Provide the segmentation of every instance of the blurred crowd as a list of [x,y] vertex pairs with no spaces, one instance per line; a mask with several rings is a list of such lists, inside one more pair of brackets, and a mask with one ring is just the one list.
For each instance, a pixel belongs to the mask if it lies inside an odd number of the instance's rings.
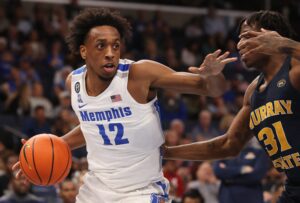
[[[17,180],[11,170],[11,166],[18,160],[18,155],[21,145],[20,138],[29,138],[40,133],[50,133],[61,136],[77,125],[78,121],[71,107],[70,101],[70,95],[65,88],[65,79],[71,71],[81,66],[83,62],[78,58],[70,55],[64,40],[70,21],[78,12],[80,8],[77,4],[57,5],[36,4],[29,9],[17,1],[3,1],[0,7],[0,189],[0,203],[8,203],[10,198],[14,198],[21,202],[40,202],[49,203],[58,202],[73,203],[84,174],[88,168],[85,148],[80,149],[73,152],[73,164],[68,178],[59,185],[48,187],[35,186],[24,180]],[[234,159],[211,162],[163,161],[164,174],[171,182],[170,195],[173,203],[187,203],[190,199],[203,203],[242,202],[238,199],[253,199],[252,202],[258,203],[261,195],[264,203],[274,203],[281,192],[285,177],[273,168],[265,154],[256,141],[252,140],[245,148],[239,156]],[[219,48],[230,51],[230,56],[239,57],[236,47],[238,40],[237,26],[240,19],[236,19],[236,25],[229,27],[225,17],[220,17],[214,7],[208,7],[208,15],[192,17],[184,26],[177,28],[171,27],[160,12],[156,12],[150,20],[145,18],[143,11],[137,11],[135,17],[127,16],[132,25],[133,33],[132,40],[127,41],[122,51],[122,58],[128,58],[133,60],[146,59],[154,60],[169,66],[177,71],[187,71],[188,66],[199,66],[205,56]],[[176,92],[166,91],[159,91],[161,117],[167,145],[172,146],[210,139],[223,134],[227,130],[235,115],[242,106],[243,96],[250,81],[258,74],[254,71],[248,72],[243,68],[243,63],[239,60],[226,66],[224,72],[228,82],[229,89],[222,97],[214,98],[191,95],[180,95]]]

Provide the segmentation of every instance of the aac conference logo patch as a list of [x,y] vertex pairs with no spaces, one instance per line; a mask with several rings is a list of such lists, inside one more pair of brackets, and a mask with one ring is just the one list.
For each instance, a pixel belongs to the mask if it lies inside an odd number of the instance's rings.
[[282,79],[277,82],[277,87],[280,87],[278,88],[285,86],[286,82],[286,80],[284,79]]
[[75,84],[75,92],[78,93],[80,92],[80,84],[81,83],[77,82]]

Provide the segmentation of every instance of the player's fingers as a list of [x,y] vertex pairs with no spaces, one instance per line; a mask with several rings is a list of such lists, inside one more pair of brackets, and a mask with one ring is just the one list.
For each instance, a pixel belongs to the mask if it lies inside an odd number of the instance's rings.
[[189,72],[198,74],[202,71],[199,71],[199,68],[195,67],[190,67],[188,68]]
[[20,162],[19,161],[13,165],[12,168],[13,171],[19,169],[20,167]]
[[261,28],[261,31],[264,32],[269,32],[271,30],[264,29],[266,28]]
[[16,177],[17,179],[21,178],[21,177],[23,174],[21,170],[18,170],[17,174],[16,172]]
[[239,52],[240,55],[244,55],[245,53],[249,51],[249,48],[242,48],[244,49],[240,49]]
[[240,47],[243,47],[245,42],[243,41],[239,41],[237,45],[237,48],[238,50],[242,48]]
[[27,141],[28,140],[22,139],[21,140],[22,144],[24,145]]
[[241,40],[238,42],[237,49],[239,50],[244,49],[246,47],[251,45],[251,40]]
[[253,31],[247,31],[239,35],[239,38],[249,38],[258,36],[262,34],[261,32]]
[[230,57],[232,58],[228,58],[221,61],[222,64],[227,64],[232,62],[237,61],[237,57]]
[[230,53],[231,52],[226,51],[226,52],[218,57],[217,60],[222,60],[228,57]]
[[220,52],[221,54],[221,49],[219,49],[212,53],[213,56],[215,57],[219,56]]

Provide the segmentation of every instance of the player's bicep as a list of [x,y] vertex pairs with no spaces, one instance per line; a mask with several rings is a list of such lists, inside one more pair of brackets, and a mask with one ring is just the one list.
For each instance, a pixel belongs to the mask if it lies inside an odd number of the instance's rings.
[[143,81],[148,81],[151,88],[157,88],[168,89],[183,93],[198,93],[200,88],[205,88],[205,83],[203,78],[199,75],[186,72],[177,72],[166,66],[157,62],[148,60],[142,60],[135,63],[134,66],[136,66],[134,73],[135,74],[135,78],[139,78]]

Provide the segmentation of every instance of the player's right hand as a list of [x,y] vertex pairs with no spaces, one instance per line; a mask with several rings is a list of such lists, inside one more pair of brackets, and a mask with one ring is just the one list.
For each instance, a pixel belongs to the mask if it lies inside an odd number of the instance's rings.
[[221,54],[221,50],[219,49],[214,52],[207,55],[204,60],[200,66],[201,67],[189,67],[189,71],[193,73],[202,75],[203,76],[210,76],[217,75],[222,72],[226,64],[233,62],[237,60],[237,57],[233,57],[227,58],[228,57],[230,53],[228,51],[223,54]]
[[[12,167],[13,174],[15,171],[16,173],[16,177],[18,180],[21,176],[25,176],[24,175],[20,167],[20,161],[16,162]],[[26,140],[25,139],[21,139],[22,144],[24,145],[26,142]]]

